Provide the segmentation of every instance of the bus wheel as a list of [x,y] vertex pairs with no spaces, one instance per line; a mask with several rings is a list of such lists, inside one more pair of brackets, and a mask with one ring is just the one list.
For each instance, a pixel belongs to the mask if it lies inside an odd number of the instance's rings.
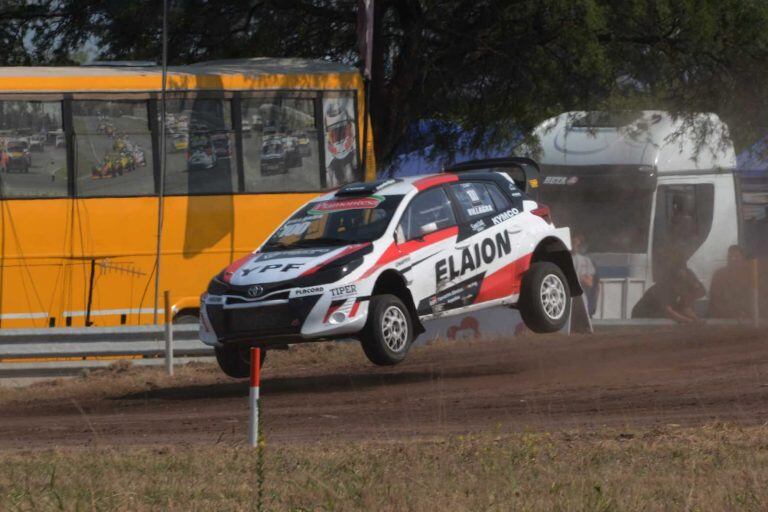
[[173,317],[173,324],[199,324],[199,318],[197,315],[190,313],[183,313],[177,315]]
[[563,328],[569,318],[570,310],[570,292],[567,280],[561,269],[555,264],[548,262],[538,262],[533,264],[523,276],[518,306],[522,319],[528,328],[537,333],[547,333],[556,332]]
[[[251,368],[250,361],[250,346],[226,345],[224,347],[215,347],[215,353],[218,364],[223,372],[230,377],[240,379],[249,377]],[[263,366],[266,355],[266,351],[263,347],[260,352],[260,365]]]

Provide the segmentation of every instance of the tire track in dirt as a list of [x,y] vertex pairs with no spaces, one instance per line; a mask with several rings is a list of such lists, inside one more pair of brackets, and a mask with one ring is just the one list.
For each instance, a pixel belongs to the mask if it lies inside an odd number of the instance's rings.
[[[742,328],[704,328],[681,328],[603,333],[590,336],[533,336],[501,341],[439,343],[414,350],[406,362],[391,368],[375,368],[358,357],[324,366],[267,364],[262,385],[264,431],[270,443],[311,442],[318,439],[383,440],[510,429],[554,430],[652,427],[670,424],[693,425],[720,422],[750,425],[768,422],[768,337],[765,332]],[[248,388],[245,382],[227,381],[204,371],[199,382],[148,388],[128,393],[91,398],[76,396],[0,404],[0,449],[41,448],[58,446],[240,443],[246,438]]]

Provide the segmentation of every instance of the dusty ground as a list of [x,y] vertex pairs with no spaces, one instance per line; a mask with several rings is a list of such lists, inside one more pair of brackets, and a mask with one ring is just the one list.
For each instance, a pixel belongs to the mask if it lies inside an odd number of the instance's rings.
[[[615,429],[652,429],[678,425],[695,426],[723,422],[744,427],[764,425],[768,419],[768,334],[748,329],[701,327],[603,333],[590,336],[533,336],[508,340],[438,344],[413,350],[406,362],[394,368],[376,368],[367,363],[358,346],[323,345],[270,354],[262,379],[263,429],[269,444],[293,444],[319,440],[390,441],[465,433]],[[247,383],[229,380],[210,365],[181,369],[175,378],[166,378],[159,370],[120,368],[74,380],[39,384],[24,389],[0,390],[0,449],[12,451],[67,446],[230,444],[244,441],[247,423]]]

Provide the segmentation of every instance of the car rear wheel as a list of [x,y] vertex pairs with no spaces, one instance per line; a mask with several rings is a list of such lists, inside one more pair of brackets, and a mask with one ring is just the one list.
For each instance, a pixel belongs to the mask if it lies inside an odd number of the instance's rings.
[[523,277],[518,307],[522,318],[526,326],[533,331],[539,333],[549,333],[561,330],[569,318],[571,297],[567,280],[561,269],[555,264],[548,262],[537,262],[532,265]]
[[372,363],[383,366],[394,365],[405,359],[413,339],[413,322],[409,310],[399,298],[393,295],[387,294],[373,297],[369,306],[369,313],[367,323],[360,336],[361,345],[367,357]]
[[[250,361],[250,346],[241,346],[225,345],[224,347],[215,347],[215,353],[218,364],[223,372],[230,377],[240,379],[249,377],[251,368]],[[263,366],[266,356],[266,350],[262,348],[260,352],[260,364]]]

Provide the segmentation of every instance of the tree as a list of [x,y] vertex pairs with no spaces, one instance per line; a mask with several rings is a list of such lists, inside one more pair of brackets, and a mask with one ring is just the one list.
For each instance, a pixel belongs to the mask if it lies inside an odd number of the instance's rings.
[[[409,127],[422,118],[436,120],[430,137],[441,152],[456,150],[460,128],[473,134],[468,144],[501,144],[531,129],[543,119],[565,110],[651,107],[676,111],[716,111],[734,127],[734,138],[747,141],[766,123],[768,74],[768,3],[756,0],[376,0],[371,110],[378,159],[385,163],[400,145],[420,146]],[[356,65],[356,0],[234,0],[223,2],[171,0],[169,50],[171,64],[222,58],[262,56],[289,56],[330,59]],[[70,61],[72,55],[90,43],[99,46],[99,58],[159,60],[161,3],[154,0],[43,0],[30,6],[18,1],[0,9],[0,40],[11,42],[3,63],[46,63]]]

